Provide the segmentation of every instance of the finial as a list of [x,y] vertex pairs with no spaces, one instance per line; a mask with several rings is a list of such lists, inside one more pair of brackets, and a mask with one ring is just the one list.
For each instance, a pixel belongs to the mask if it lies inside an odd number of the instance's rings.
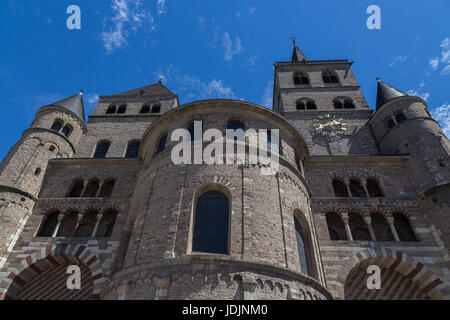
[[159,81],[157,82],[161,83],[162,83],[162,82],[165,77],[163,75],[159,75]]
[[293,35],[291,35],[291,40],[293,41],[294,49],[296,46],[296,37]]
[[378,76],[376,79],[379,83],[381,80]]
[[82,95],[86,92],[82,89],[81,89],[79,94]]

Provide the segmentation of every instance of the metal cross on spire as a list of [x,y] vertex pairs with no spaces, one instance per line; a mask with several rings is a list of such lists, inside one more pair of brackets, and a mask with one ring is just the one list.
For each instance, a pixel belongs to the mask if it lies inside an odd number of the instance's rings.
[[296,46],[296,37],[293,35],[291,35],[291,40],[293,41],[294,49]]

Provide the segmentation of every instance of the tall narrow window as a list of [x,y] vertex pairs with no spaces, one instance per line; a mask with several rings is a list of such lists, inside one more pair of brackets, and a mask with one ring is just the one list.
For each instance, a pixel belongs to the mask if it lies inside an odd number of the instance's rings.
[[63,122],[59,120],[56,120],[53,124],[51,128],[51,130],[58,132],[60,131],[63,125]]
[[115,184],[115,180],[113,179],[107,179],[103,184],[99,194],[99,197],[103,198],[107,198],[111,197]]
[[341,240],[348,240],[345,229],[345,226],[343,222],[341,217],[337,213],[333,212],[330,212],[326,213],[326,220],[330,236],[330,240],[336,241]]
[[364,189],[359,181],[355,179],[351,179],[350,182],[350,190],[353,198],[354,197],[359,197],[363,198],[366,197],[366,194]]
[[124,114],[126,113],[127,105],[123,104],[122,106],[121,104],[117,110],[117,114]]
[[367,182],[366,187],[370,197],[383,197],[383,194],[379,186],[378,182],[373,179],[367,179]]
[[161,104],[155,104],[152,108],[151,113],[160,113],[161,109]]
[[296,234],[297,246],[300,262],[301,272],[307,275],[309,275],[307,256],[306,247],[306,240],[305,235],[301,226],[297,218],[294,218],[295,222],[295,228]]
[[83,180],[78,180],[76,181],[75,181],[69,193],[68,192],[68,197],[73,198],[75,198],[80,197],[84,189],[84,184]]
[[38,237],[51,237],[53,234],[57,225],[58,221],[58,217],[60,213],[59,211],[53,211],[53,212],[47,215],[44,219],[45,219],[41,228],[39,232]]
[[348,191],[346,186],[344,182],[341,180],[337,179],[333,179],[332,183],[335,196],[336,197],[349,197]]
[[65,125],[61,132],[65,137],[69,137],[72,131],[72,127],[69,125]]
[[164,151],[166,147],[167,135],[168,134],[164,134],[160,139],[157,146],[157,149],[156,153],[158,154]]
[[90,180],[83,194],[83,198],[92,198],[96,197],[99,187],[99,183],[98,179],[95,178]]
[[192,251],[199,252],[222,254],[228,254],[228,248],[229,216],[229,203],[228,199],[223,193],[216,191],[210,191],[203,194],[198,198],[196,208],[194,224]]
[[91,237],[95,227],[97,219],[96,219],[98,212],[96,211],[89,211],[84,214],[74,235],[76,237]]
[[408,217],[400,213],[395,213],[393,214],[394,220],[394,225],[400,239],[400,241],[417,241],[417,239],[413,230],[410,224]]
[[358,214],[353,212],[348,213],[349,220],[349,224],[351,231],[352,236],[355,241],[371,241],[371,239],[370,234],[364,221],[361,215]]
[[97,159],[101,158],[105,158],[108,151],[110,147],[110,142],[106,141],[100,141],[97,146],[94,154],[94,158]]
[[379,213],[375,212],[370,213],[371,221],[371,225],[377,241],[395,241],[390,228],[387,222],[385,217]]
[[125,157],[128,158],[137,158],[139,153],[140,143],[140,141],[133,141],[129,143],[127,148]]
[[296,72],[298,73],[295,73],[293,78],[295,86],[309,86],[309,80],[305,73],[300,72]]
[[339,80],[337,75],[334,72],[330,71],[323,71],[322,73],[322,77],[324,84],[329,85],[337,85],[339,84]]
[[112,233],[114,227],[118,212],[114,209],[110,209],[105,212],[104,212],[102,220],[100,221],[99,228],[98,228],[96,236],[99,237],[109,237],[113,234]]
[[106,114],[114,114],[116,113],[116,109],[117,109],[116,105],[110,105],[106,111]]

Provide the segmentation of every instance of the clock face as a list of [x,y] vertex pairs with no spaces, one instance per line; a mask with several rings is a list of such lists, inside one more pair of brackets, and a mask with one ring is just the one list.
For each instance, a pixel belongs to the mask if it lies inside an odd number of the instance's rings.
[[338,138],[346,132],[349,124],[345,123],[343,119],[329,114],[325,114],[320,116],[314,120],[312,127],[313,135],[316,135],[326,137],[330,139]]

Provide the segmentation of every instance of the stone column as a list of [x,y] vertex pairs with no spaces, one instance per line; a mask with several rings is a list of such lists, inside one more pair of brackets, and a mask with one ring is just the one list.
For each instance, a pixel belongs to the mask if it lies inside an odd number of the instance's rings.
[[58,220],[57,225],[52,235],[52,238],[55,238],[57,235],[63,219],[64,218],[64,214],[59,214],[58,216]]
[[396,242],[400,242],[400,240],[398,234],[394,225],[394,218],[391,216],[386,216],[386,219],[390,227],[392,233]]
[[366,195],[366,198],[370,198],[370,195],[367,189],[367,180],[363,180],[365,181],[361,181],[362,185]]
[[364,221],[366,224],[368,228],[369,233],[372,241],[376,241],[376,239],[373,229],[371,225],[371,217],[369,216],[364,216]]
[[353,239],[350,228],[349,223],[349,218],[347,213],[341,213],[341,217],[344,223],[347,237],[349,241],[353,241]]
[[97,191],[95,197],[98,198],[102,189],[104,181],[103,183],[103,181],[99,181],[99,186]]
[[350,185],[349,185],[350,183],[348,179],[345,179],[345,183],[349,197],[353,197],[352,193],[351,192]]
[[97,214],[96,219],[97,217],[97,219],[92,235],[93,238],[96,237],[97,231],[100,223],[103,217],[103,214]]
[[83,218],[84,214],[78,214],[77,217],[77,222],[75,227],[72,233],[72,237],[74,237],[76,233],[78,228],[79,228],[80,223]]

